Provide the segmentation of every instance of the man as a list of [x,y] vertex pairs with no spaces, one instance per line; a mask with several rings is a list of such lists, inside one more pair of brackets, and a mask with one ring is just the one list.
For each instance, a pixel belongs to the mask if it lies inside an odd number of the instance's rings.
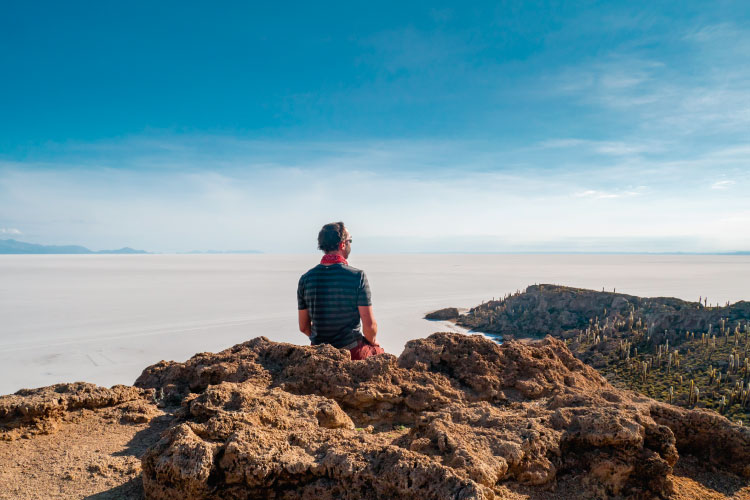
[[[325,253],[320,264],[311,269],[300,278],[297,291],[299,327],[310,339],[312,345],[327,343],[335,347],[349,349],[352,360],[361,360],[385,351],[376,343],[377,325],[373,315],[369,285],[364,271],[349,266],[347,260],[351,250],[352,238],[342,221],[324,225],[318,236],[318,248]],[[360,331],[360,320],[363,327]]]

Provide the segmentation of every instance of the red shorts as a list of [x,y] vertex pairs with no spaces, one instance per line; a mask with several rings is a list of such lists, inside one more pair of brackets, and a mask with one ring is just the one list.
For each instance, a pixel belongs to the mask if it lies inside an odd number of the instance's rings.
[[363,360],[371,356],[384,353],[385,352],[379,345],[375,345],[371,344],[365,339],[360,339],[356,347],[350,349],[351,357],[352,360]]

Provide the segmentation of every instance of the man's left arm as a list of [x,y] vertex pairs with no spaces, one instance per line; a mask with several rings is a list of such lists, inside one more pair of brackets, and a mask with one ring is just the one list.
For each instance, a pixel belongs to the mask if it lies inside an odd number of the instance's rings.
[[373,345],[377,345],[376,334],[377,336],[377,324],[374,318],[372,307],[372,301],[370,287],[365,273],[362,271],[360,279],[360,283],[358,291],[357,302],[359,312],[362,324],[363,333],[367,341]]

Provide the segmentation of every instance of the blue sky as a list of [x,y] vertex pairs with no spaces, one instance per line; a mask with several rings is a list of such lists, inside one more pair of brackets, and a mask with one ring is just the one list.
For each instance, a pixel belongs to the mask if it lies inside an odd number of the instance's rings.
[[59,2],[0,5],[0,237],[51,244],[77,243],[97,249],[127,245],[157,251],[256,249],[271,252],[314,252],[316,232],[325,221],[345,220],[357,241],[356,251],[729,251],[750,249],[750,5],[746,2],[477,2],[468,7],[458,3],[291,3],[281,7],[242,2],[208,6],[194,2],[159,3]]

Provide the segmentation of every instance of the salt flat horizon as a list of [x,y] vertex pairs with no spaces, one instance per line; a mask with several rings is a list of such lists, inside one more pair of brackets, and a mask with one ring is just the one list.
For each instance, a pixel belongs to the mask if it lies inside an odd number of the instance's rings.
[[[162,359],[183,361],[198,352],[217,351],[261,335],[275,341],[306,344],[306,337],[296,330],[296,283],[301,274],[318,263],[317,254],[160,254],[120,255],[85,254],[79,255],[0,255],[0,318],[0,395],[24,388],[83,380],[103,385],[132,384],[143,368]],[[407,341],[447,329],[463,330],[451,324],[423,320],[424,313],[448,306],[469,307],[540,282],[645,296],[671,296],[693,301],[706,296],[711,304],[749,299],[750,255],[559,254],[351,254],[350,264],[366,270],[373,293],[374,309],[380,328],[379,339],[386,351],[398,355]]]

